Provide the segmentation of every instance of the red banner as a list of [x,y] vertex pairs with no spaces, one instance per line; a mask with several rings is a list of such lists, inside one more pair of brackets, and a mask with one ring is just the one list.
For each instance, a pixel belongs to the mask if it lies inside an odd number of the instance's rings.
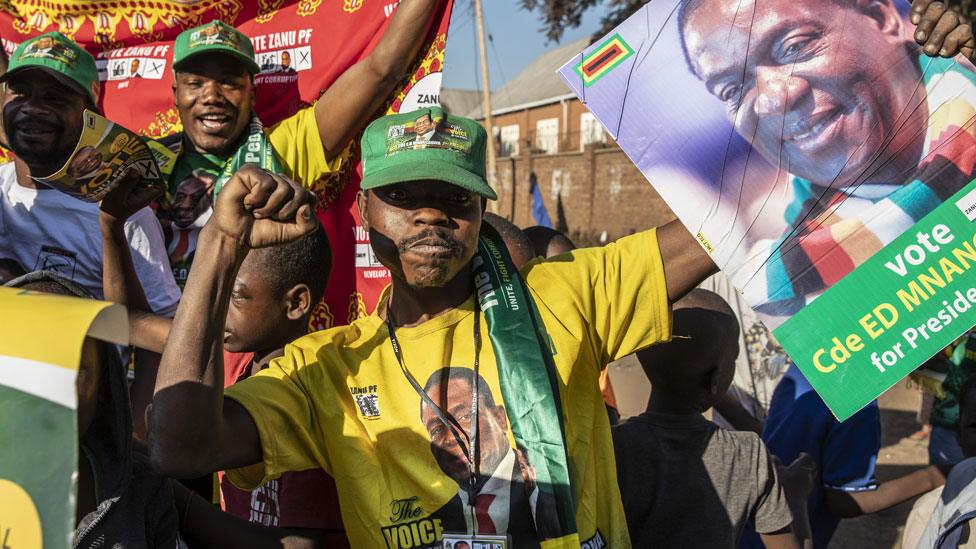
[[[253,40],[256,60],[262,71],[256,78],[256,110],[264,125],[272,125],[314,101],[348,68],[368,55],[382,36],[399,0],[199,0],[10,0],[0,4],[0,38],[8,54],[26,38],[57,29],[83,45],[96,59],[102,82],[100,105],[107,118],[149,137],[160,137],[180,131],[179,117],[173,104],[172,45],[180,31],[217,19],[236,26]],[[319,215],[333,248],[333,267],[324,302],[316,310],[311,323],[318,329],[346,323],[373,310],[382,288],[389,282],[389,272],[375,260],[359,220],[355,202],[361,171],[357,160],[339,175],[316,182],[313,189],[319,197]],[[438,11],[427,44],[399,92],[392,98],[387,112],[407,111],[437,103],[447,34],[453,0],[444,0]]]

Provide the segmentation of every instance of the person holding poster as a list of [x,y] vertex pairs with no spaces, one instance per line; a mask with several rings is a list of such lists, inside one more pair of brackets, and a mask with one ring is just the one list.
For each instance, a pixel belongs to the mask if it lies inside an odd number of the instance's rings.
[[[167,342],[153,400],[150,453],[155,466],[171,476],[192,476],[223,469],[234,483],[249,490],[287,471],[321,467],[336,478],[344,521],[353,547],[444,547],[443,541],[502,547],[545,544],[549,547],[626,547],[630,545],[613,460],[605,459],[613,444],[598,383],[599,371],[610,361],[670,337],[670,305],[714,271],[716,265],[678,222],[626,237],[606,247],[580,250],[554,261],[533,260],[518,274],[498,234],[481,220],[488,200],[496,197],[485,178],[486,131],[478,122],[432,109],[382,117],[367,128],[362,141],[365,171],[358,205],[376,254],[394,276],[375,313],[349,324],[314,333],[296,341],[266,369],[223,392],[222,326],[233,280],[246,249],[292,240],[315,228],[308,194],[297,184],[248,166],[236,173],[218,197],[214,214],[201,234],[197,260]],[[419,150],[404,132],[426,111],[439,131]],[[471,372],[471,382],[432,382],[426,392],[422,384],[445,366]]]
[[[181,153],[170,179],[169,197],[177,194],[177,185],[201,170],[216,180],[212,192],[217,194],[231,174],[244,163],[255,163],[270,171],[286,174],[308,188],[321,177],[339,170],[346,156],[346,146],[366,125],[389,95],[414,59],[426,35],[439,0],[408,0],[400,4],[387,31],[370,55],[350,68],[331,85],[312,107],[301,110],[270,128],[264,129],[253,111],[255,96],[254,76],[260,71],[250,38],[218,20],[181,32],[173,47],[174,99],[184,132],[164,138],[163,142]],[[180,254],[170,259],[181,265],[174,273],[181,287],[185,283],[196,237],[185,238],[191,248],[169,245]],[[172,209],[165,200],[160,212],[162,222],[176,223]]]

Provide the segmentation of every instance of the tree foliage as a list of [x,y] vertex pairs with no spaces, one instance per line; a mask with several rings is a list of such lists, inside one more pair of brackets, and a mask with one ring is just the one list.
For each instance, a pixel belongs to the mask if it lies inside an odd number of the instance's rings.
[[522,8],[528,11],[538,14],[544,26],[543,30],[550,42],[557,42],[566,29],[579,27],[584,12],[604,2],[609,12],[601,19],[601,28],[595,32],[594,38],[604,35],[611,30],[645,4],[647,0],[519,0]]

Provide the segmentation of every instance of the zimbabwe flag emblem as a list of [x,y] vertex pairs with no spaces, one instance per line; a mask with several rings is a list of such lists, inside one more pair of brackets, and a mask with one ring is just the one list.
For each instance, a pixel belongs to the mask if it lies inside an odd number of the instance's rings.
[[583,80],[584,86],[588,87],[593,84],[632,55],[634,51],[618,34],[614,34],[584,57],[574,68]]

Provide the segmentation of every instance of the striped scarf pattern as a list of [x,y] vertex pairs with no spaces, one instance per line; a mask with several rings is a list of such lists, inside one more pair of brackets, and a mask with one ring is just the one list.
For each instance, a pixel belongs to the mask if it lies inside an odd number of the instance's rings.
[[[976,74],[952,60],[923,57],[920,61],[930,119],[922,159],[908,184],[862,185],[856,194],[842,189],[828,196],[808,181],[791,175],[795,198],[786,211],[786,218],[789,228],[784,235],[770,244],[769,258],[752,279],[749,285],[761,285],[765,288],[747,288],[746,294],[766,296],[755,308],[758,312],[775,316],[791,316],[865,261],[976,177]],[[894,192],[860,192],[876,188]]]

